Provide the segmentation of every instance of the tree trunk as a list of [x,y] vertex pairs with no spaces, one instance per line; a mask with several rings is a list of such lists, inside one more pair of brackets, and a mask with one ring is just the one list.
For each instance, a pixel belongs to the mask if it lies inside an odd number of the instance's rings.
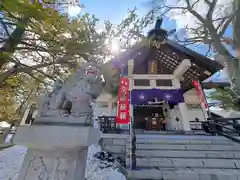
[[232,86],[238,89],[239,91],[240,89],[240,68],[239,61],[236,57],[235,59],[233,59],[230,61],[228,61],[227,71],[230,78],[231,78]]
[[9,57],[15,52],[16,48],[19,44],[21,41],[23,35],[25,31],[28,21],[29,18],[24,18],[26,19],[23,19],[20,25],[15,29],[11,35],[6,41],[2,48],[1,47],[0,58],[0,69],[2,68],[4,64],[8,61]]
[[236,59],[234,60],[233,61],[231,69],[232,79],[233,77],[232,81],[233,85],[239,90],[240,90],[240,64],[239,60],[240,56],[240,1],[238,0],[234,0],[233,9],[234,12],[237,11],[237,13],[234,20],[233,21],[233,40],[235,48],[236,55]]
[[239,12],[237,12],[237,13],[234,20],[233,21],[233,41],[236,47],[239,50],[238,46],[239,48],[240,46],[240,1],[239,0],[235,0],[233,5],[233,9],[234,13],[235,11],[239,11]]
[[218,34],[214,26],[212,21],[206,20],[205,24],[204,25],[208,30],[210,35],[213,40],[213,45],[216,50],[224,59],[224,60],[227,64],[227,69],[228,75],[231,80],[232,84],[233,85],[237,88],[240,89],[240,82],[239,85],[236,81],[237,79],[235,78],[237,75],[238,70],[240,70],[238,64],[238,59],[231,55],[231,54],[226,47],[222,44],[221,39]]

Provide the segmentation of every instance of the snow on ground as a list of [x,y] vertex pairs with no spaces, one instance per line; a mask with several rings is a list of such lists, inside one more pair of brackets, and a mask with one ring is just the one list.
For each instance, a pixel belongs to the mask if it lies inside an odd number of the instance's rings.
[[120,173],[122,166],[118,160],[117,162],[117,159],[110,157],[109,157],[108,153],[101,151],[101,147],[98,145],[93,145],[89,147],[87,162],[87,165],[85,174],[85,178],[88,180],[126,180],[125,176],[121,173]]
[[0,179],[3,180],[16,180],[19,171],[22,163],[23,163],[24,157],[26,153],[26,148],[22,146],[13,146],[13,147],[5,149],[1,151],[0,152]]
[[[108,153],[102,151],[100,146],[98,145],[93,145],[89,147],[87,162],[86,170],[85,174],[86,180],[126,180],[125,176],[121,173],[120,173],[122,166],[120,162],[115,158],[111,157]],[[1,151],[0,152],[0,180],[17,180],[18,173],[23,162],[26,152],[27,152],[27,148],[22,146],[13,146],[13,147],[5,149]]]

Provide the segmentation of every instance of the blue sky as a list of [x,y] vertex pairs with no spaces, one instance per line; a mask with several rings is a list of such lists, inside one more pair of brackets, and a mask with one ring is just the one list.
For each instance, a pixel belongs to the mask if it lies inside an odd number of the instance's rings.
[[144,14],[149,10],[151,6],[149,4],[149,9],[146,7],[147,3],[146,4],[147,0],[80,0],[80,3],[84,5],[85,5],[85,12],[89,12],[90,14],[94,14],[99,18],[102,20],[110,20],[111,22],[118,23],[125,17],[127,16],[127,12],[128,8],[131,9],[132,9],[136,6],[140,14]]
[[[84,5],[85,7],[84,12],[89,12],[87,13],[93,14],[102,21],[106,20],[110,20],[113,23],[120,23],[127,15],[128,8],[129,9],[133,9],[135,6],[137,9],[137,13],[141,16],[145,15],[151,8],[150,0],[114,0],[116,1],[110,0],[80,0],[80,3]],[[168,30],[172,29],[176,27],[176,24],[174,20],[169,20],[165,19],[165,20],[162,27]]]
[[[97,0],[80,0],[80,3],[84,5],[85,7],[84,11],[82,12],[87,12],[91,14],[93,14],[103,22],[105,20],[109,20],[113,23],[118,23],[126,17],[128,9],[133,9],[135,6],[137,9],[137,13],[142,16],[148,12],[151,8],[151,4],[148,4],[149,0]],[[176,28],[176,24],[175,20],[170,20],[172,19],[165,18],[163,23],[162,28],[169,30]],[[193,46],[189,47],[191,48],[198,52],[202,54],[205,54],[208,49],[208,47],[204,46]],[[211,79],[215,81],[224,80],[228,79],[225,73],[218,73],[211,78]],[[226,34],[231,36],[231,29],[230,27]],[[153,23],[152,28],[154,25]]]

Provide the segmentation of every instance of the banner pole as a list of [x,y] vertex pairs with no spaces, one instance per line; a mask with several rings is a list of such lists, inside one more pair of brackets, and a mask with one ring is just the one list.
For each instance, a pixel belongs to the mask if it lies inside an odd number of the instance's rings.
[[[202,83],[199,82],[199,85],[202,92],[205,103],[207,107],[206,110],[207,108],[207,116],[210,117],[211,117],[210,109],[208,105],[206,95],[203,88]],[[206,120],[207,120],[207,119],[206,118]]]
[[132,124],[133,118],[132,113],[133,115],[132,111],[131,96],[131,87],[132,83],[131,85],[131,80],[129,80],[129,90],[128,88],[129,94],[129,117],[130,119],[129,124],[130,132],[129,130],[130,140],[129,138],[130,144],[130,169],[133,169],[132,162],[133,162],[132,159],[132,147],[133,149],[132,145],[133,129]]
[[207,120],[210,115],[209,107],[207,103],[207,99],[204,91],[202,85],[199,80],[196,80],[192,82],[197,92],[198,97],[200,98],[201,104],[201,108],[203,112],[205,120],[206,122]]
[[134,119],[133,106],[131,101],[132,99],[131,93],[132,87],[132,79],[130,78],[128,78],[129,82],[129,116],[130,120],[129,124],[130,130],[130,148],[131,152],[130,161],[130,168],[132,169],[136,169],[136,157],[135,153],[136,149],[136,137],[134,127]]

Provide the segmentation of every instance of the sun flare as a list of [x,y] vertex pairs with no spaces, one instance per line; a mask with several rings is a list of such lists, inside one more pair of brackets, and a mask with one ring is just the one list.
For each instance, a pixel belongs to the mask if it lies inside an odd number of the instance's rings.
[[118,40],[116,39],[114,39],[110,41],[110,51],[113,53],[118,53],[120,50],[120,44]]

